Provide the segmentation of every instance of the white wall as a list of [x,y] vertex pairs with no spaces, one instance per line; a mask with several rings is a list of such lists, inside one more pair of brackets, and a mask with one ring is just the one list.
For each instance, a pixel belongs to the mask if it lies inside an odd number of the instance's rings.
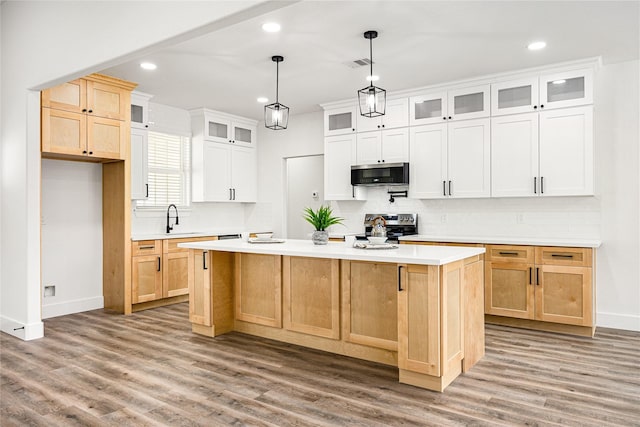
[[2,58],[0,78],[2,114],[1,227],[2,253],[0,279],[0,330],[23,339],[31,339],[43,336],[40,295],[40,204],[39,97],[36,91],[114,65],[153,49],[224,27],[284,5],[274,2],[246,1],[228,2],[192,2],[172,1],[154,2],[6,1],[0,3]]
[[102,212],[102,165],[90,163],[55,160],[42,160],[42,293],[45,285],[55,285],[55,296],[42,298],[42,318],[47,318],[104,307],[102,284],[103,259]]
[[[595,149],[596,197],[423,200],[398,199],[392,204],[388,202],[387,188],[369,188],[367,201],[350,201],[332,202],[335,213],[346,218],[346,227],[349,231],[364,232],[362,222],[365,213],[407,212],[419,214],[419,233],[424,234],[454,236],[488,236],[557,237],[601,239],[603,243],[597,254],[596,274],[597,288],[596,302],[597,312],[597,325],[625,329],[640,330],[640,261],[639,155],[639,133],[638,60],[602,67],[596,78]],[[294,155],[315,154],[323,150],[322,113],[290,117],[290,132],[281,134],[263,129],[259,134],[262,151],[259,160],[259,193],[264,212],[271,216],[274,229],[280,230],[283,216],[282,180],[283,158]]]

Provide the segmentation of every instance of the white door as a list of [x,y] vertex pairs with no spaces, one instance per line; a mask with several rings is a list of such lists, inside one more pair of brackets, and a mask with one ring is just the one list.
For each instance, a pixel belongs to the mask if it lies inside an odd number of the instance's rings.
[[328,110],[325,110],[324,115],[325,130],[324,131],[325,136],[331,136],[347,134],[351,134],[356,132],[356,107],[347,107],[345,108],[340,108]]
[[409,100],[409,109],[410,125],[415,126],[419,125],[441,123],[447,120],[447,94],[445,90],[444,92],[431,93],[412,97]]
[[381,131],[381,160],[385,163],[409,162],[409,128],[399,128],[397,129],[392,129]]
[[538,109],[539,105],[538,100],[538,76],[520,79],[496,83],[491,85],[491,112],[492,116],[496,116],[509,114],[526,113],[532,112]]
[[257,202],[257,162],[255,149],[251,148],[237,147],[233,147],[231,158],[231,172],[232,200],[239,202]]
[[141,129],[132,127],[130,143],[131,149],[131,160],[130,164],[131,170],[131,199],[143,200],[148,198],[148,131]]
[[313,227],[303,219],[303,212],[304,208],[309,207],[316,209],[324,203],[324,181],[323,177],[324,159],[322,155],[310,156],[291,158],[286,159],[286,181],[287,185],[286,200],[286,238],[295,239],[310,239],[309,235],[314,231]]
[[203,174],[204,178],[203,187],[203,201],[230,201],[232,198],[231,175],[231,154],[232,146],[227,144],[214,143],[205,141],[203,148]]
[[236,122],[232,122],[231,125],[233,133],[232,142],[237,145],[240,145],[250,147],[255,147],[255,143],[256,135],[257,130],[255,125],[248,123]]
[[446,197],[447,164],[447,124],[426,125],[410,128],[410,172],[409,189],[410,197],[424,199],[442,198]]
[[356,151],[356,164],[361,165],[368,165],[382,162],[381,161],[381,134],[379,131],[360,133],[357,134]]
[[489,117],[490,113],[490,84],[452,90],[448,91],[448,111],[447,120],[464,120],[485,117]]
[[448,123],[448,171],[447,194],[457,198],[477,198],[490,196],[490,118]]
[[538,194],[538,113],[528,113],[491,118],[491,175],[492,197],[509,197],[532,196]]
[[[388,100],[386,103],[385,115],[381,117],[381,129],[390,129],[403,127],[407,127],[409,124],[409,98],[399,98],[401,99]],[[357,131],[362,131],[359,127]]]
[[548,74],[540,76],[540,103],[544,110],[570,107],[589,104],[593,104],[593,72],[590,68],[559,73]]
[[205,140],[223,143],[232,143],[231,124],[230,120],[209,113],[205,113]]
[[588,106],[540,112],[540,192],[545,196],[588,195],[593,195],[593,106]]
[[353,200],[358,198],[358,193],[351,184],[351,166],[356,164],[356,135],[352,134],[325,138],[324,151],[324,178],[325,200]]

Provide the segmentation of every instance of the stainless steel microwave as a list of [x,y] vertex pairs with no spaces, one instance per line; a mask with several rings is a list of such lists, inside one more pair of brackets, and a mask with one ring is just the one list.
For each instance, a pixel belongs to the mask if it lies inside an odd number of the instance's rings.
[[402,185],[409,185],[409,163],[379,163],[381,164],[363,165],[359,165],[351,166],[351,184],[355,186]]

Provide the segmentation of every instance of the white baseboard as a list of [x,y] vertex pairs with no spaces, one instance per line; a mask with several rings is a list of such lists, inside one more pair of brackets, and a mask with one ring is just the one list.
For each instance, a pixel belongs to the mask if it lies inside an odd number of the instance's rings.
[[0,329],[1,331],[26,341],[41,338],[44,336],[44,324],[40,321],[28,324],[23,323],[1,315],[0,320]]
[[596,315],[596,325],[599,327],[603,327],[627,330],[640,332],[640,315],[632,315],[598,312]]
[[76,313],[98,309],[104,308],[104,298],[101,296],[96,297],[81,299],[59,303],[44,305],[42,307],[42,318],[46,319],[59,316]]

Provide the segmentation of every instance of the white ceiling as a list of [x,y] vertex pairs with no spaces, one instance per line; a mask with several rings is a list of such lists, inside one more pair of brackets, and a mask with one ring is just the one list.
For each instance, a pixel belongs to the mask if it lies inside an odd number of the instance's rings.
[[[597,56],[607,63],[638,59],[640,50],[639,35],[640,1],[472,1],[302,1],[260,16],[102,71],[106,74],[137,82],[139,90],[154,95],[153,102],[185,109],[206,107],[260,120],[263,114],[263,106],[255,101],[258,96],[267,96],[272,103],[275,97],[275,64],[270,59],[272,55],[283,55],[285,60],[280,66],[280,101],[291,108],[291,115],[318,110],[319,104],[356,97],[356,90],[367,85],[368,67],[354,69],[347,67],[346,62],[369,57],[369,45],[362,32],[376,29],[380,36],[373,41],[374,73],[381,77],[377,84],[390,92],[489,74]],[[282,25],[281,33],[267,34],[260,27],[266,21],[276,21]],[[546,40],[547,48],[541,51],[527,51],[526,45],[533,40]],[[144,60],[156,63],[159,68],[152,72],[141,70],[138,64]]]

